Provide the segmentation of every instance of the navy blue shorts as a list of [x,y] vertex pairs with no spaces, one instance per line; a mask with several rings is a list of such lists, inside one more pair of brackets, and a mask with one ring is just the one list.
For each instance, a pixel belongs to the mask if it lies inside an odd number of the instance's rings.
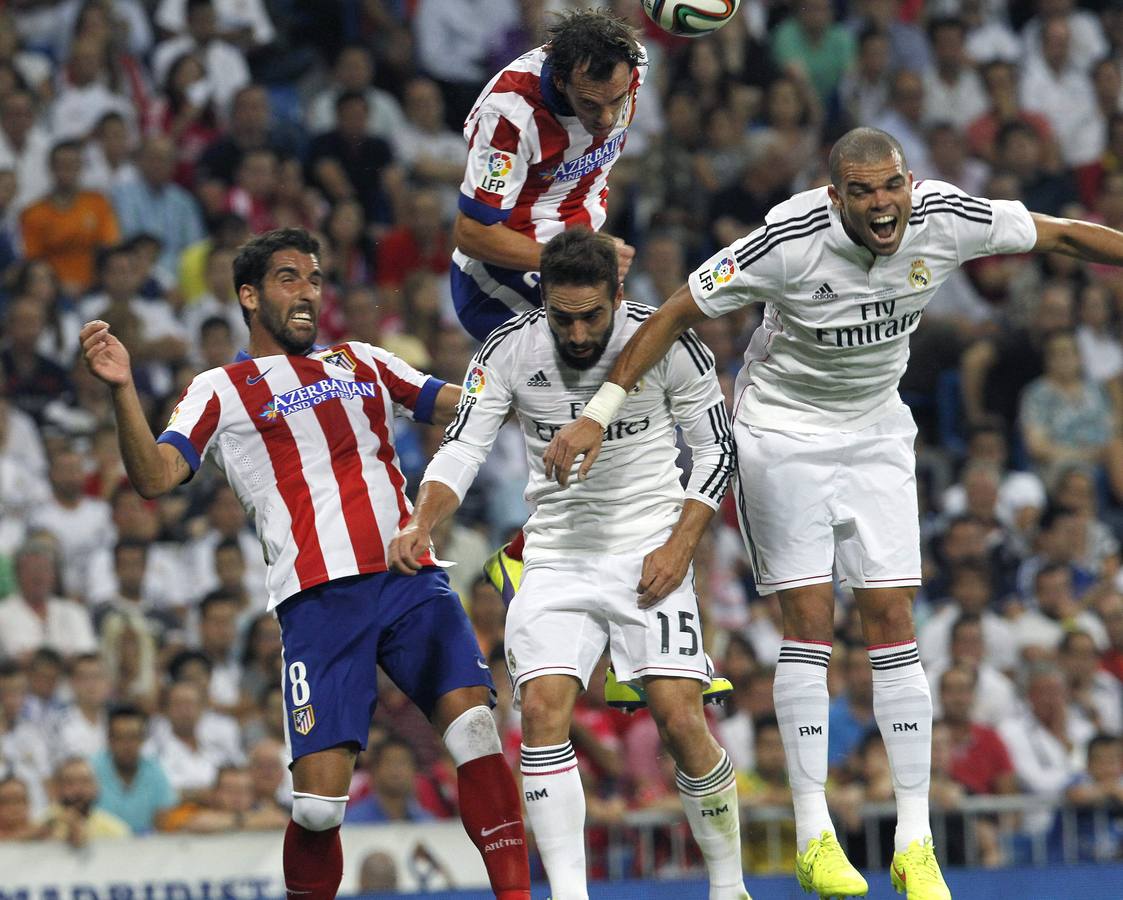
[[[464,328],[478,341],[484,341],[493,330],[519,314],[499,299],[490,295],[470,276],[453,263],[450,268],[450,286],[457,316]],[[541,298],[535,281],[533,289],[526,281],[528,274],[488,264],[486,268],[490,277],[498,284],[535,306],[541,306]]]
[[364,748],[377,700],[378,665],[429,719],[440,696],[462,687],[486,686],[495,694],[491,675],[464,610],[441,568],[426,567],[412,577],[387,572],[337,579],[308,589],[284,601],[277,609],[283,641],[283,689],[286,713],[286,730],[293,759],[350,742]]

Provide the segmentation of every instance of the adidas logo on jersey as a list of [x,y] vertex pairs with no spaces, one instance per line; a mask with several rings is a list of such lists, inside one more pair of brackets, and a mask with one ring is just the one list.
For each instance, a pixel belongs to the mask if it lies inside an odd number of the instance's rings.
[[811,300],[833,300],[838,298],[838,294],[833,291],[828,283],[824,282],[811,295]]
[[543,370],[539,370],[527,380],[526,385],[532,387],[551,387],[552,385]]

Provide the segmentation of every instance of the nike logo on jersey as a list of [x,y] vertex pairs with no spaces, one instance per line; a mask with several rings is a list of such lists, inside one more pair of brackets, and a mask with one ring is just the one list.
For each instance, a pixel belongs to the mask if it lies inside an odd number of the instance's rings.
[[829,283],[824,282],[811,295],[811,300],[833,300],[838,298],[838,294],[833,291]]
[[504,828],[513,826],[520,823],[517,821],[510,821],[489,829],[485,828],[481,829],[481,837],[487,837],[496,832]]
[[526,385],[532,387],[548,387],[552,386],[550,381],[546,376],[543,370],[539,370],[527,380]]
[[266,370],[266,371],[254,376],[247,376],[246,383],[251,386],[258,384],[271,370],[271,368]]

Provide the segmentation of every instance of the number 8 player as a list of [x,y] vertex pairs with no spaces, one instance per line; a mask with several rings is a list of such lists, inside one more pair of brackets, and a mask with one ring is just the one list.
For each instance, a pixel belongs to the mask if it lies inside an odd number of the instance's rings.
[[202,372],[192,381],[158,441],[150,432],[133,383],[128,352],[103,321],[89,322],[80,333],[87,365],[111,390],[123,459],[134,487],[147,498],[163,494],[190,478],[207,454],[220,466],[253,519],[266,556],[268,602],[282,626],[287,737],[293,759],[294,804],[282,854],[288,894],[311,900],[332,900],[340,884],[343,862],[339,832],[357,750],[365,746],[380,666],[437,727],[457,767],[461,819],[483,858],[496,896],[502,900],[529,900],[529,874],[519,797],[490,713],[491,678],[461,604],[429,553],[422,553],[420,577],[408,578],[387,571],[388,541],[411,512],[392,439],[391,417],[398,412],[423,422],[448,423],[462,391],[423,374],[378,347],[353,341],[322,349],[314,345],[321,299],[318,243],[301,228],[260,234],[241,248],[234,262],[235,285],[250,332],[249,353],[230,365]]

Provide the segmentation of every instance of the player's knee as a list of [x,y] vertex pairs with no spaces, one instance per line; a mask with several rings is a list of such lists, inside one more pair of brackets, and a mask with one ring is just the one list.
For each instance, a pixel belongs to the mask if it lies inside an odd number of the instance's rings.
[[653,708],[652,713],[664,744],[677,760],[681,754],[686,752],[691,746],[706,742],[709,737],[700,703],[695,710],[694,705],[681,704],[657,713]]
[[311,794],[294,792],[292,818],[297,824],[310,831],[322,832],[339,826],[343,823],[348,797],[327,797]]
[[549,745],[563,742],[567,739],[569,722],[568,710],[556,703],[547,694],[534,690],[532,681],[523,692],[520,702],[522,727],[524,734],[524,742],[531,746]]

